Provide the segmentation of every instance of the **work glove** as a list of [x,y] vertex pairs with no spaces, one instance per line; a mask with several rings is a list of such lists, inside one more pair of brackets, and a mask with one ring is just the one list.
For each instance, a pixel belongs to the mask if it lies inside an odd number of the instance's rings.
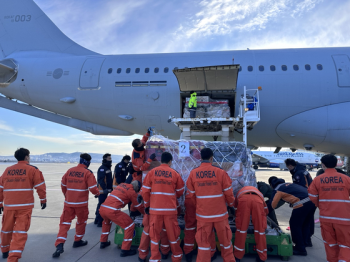
[[46,208],[46,203],[41,203],[41,208],[42,210]]
[[1,215],[3,211],[3,207],[0,207],[0,213]]
[[103,194],[108,194],[108,189],[104,189],[103,192]]
[[235,215],[235,211],[234,207],[230,207],[228,206],[227,208],[228,212],[232,214],[234,217]]
[[149,207],[146,207],[145,210],[145,212],[148,216],[149,214]]
[[152,130],[152,127],[149,127],[147,131],[148,134],[151,134]]
[[156,156],[154,152],[153,154],[151,154],[150,158],[153,162],[156,158]]
[[143,201],[143,197],[140,195],[138,195],[137,198],[137,202],[140,203]]

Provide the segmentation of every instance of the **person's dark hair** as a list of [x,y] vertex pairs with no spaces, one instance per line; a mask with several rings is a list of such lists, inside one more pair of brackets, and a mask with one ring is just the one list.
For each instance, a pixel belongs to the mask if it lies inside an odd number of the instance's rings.
[[270,186],[274,189],[279,185],[285,183],[285,180],[283,179],[278,178],[273,176],[274,177],[270,177],[269,180],[269,182]]
[[122,161],[127,160],[129,160],[130,162],[131,158],[129,155],[125,155],[122,159]]
[[163,152],[161,156],[161,163],[168,164],[171,160],[172,162],[173,158],[171,154],[172,153],[167,152]]
[[140,139],[134,139],[132,143],[132,147],[135,148],[137,148],[140,142]]
[[335,168],[337,164],[337,160],[336,156],[335,156],[331,154],[327,154],[329,155],[324,155],[321,159],[321,163],[322,163],[328,168]]
[[268,180],[268,182],[271,186],[271,182],[276,179],[279,179],[275,176],[271,176]]
[[288,159],[285,160],[285,162],[286,166],[292,165],[290,166],[296,166],[297,164],[295,160],[293,159],[288,158]]
[[191,91],[190,94],[196,93],[195,92],[195,91]]
[[22,161],[25,160],[25,157],[30,155],[30,151],[28,149],[22,148],[20,148],[16,150],[14,154],[14,156],[18,161]]
[[204,160],[209,160],[213,155],[213,151],[209,148],[205,148],[201,150],[201,159]]
[[81,158],[85,160],[90,162],[92,158],[90,155],[86,153],[82,153],[80,156],[80,158]]
[[108,153],[107,153],[103,155],[103,159],[106,159],[112,155]]

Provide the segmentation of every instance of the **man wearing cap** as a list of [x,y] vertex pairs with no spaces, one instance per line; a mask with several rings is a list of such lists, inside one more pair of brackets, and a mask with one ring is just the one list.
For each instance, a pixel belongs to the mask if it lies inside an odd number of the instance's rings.
[[100,242],[101,242],[100,246],[101,250],[110,245],[110,241],[108,239],[112,223],[113,222],[119,226],[124,229],[124,239],[122,244],[120,257],[124,257],[134,255],[138,252],[135,250],[130,250],[132,241],[135,225],[133,221],[130,216],[123,212],[122,209],[124,207],[130,202],[144,215],[144,208],[142,203],[138,203],[137,198],[141,187],[141,183],[135,179],[131,184],[123,183],[117,186],[107,198],[100,208],[100,214],[103,219],[102,232]]

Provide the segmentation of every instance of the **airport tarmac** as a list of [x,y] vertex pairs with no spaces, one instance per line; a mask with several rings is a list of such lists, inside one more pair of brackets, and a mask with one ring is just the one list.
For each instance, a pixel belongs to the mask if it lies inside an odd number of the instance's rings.
[[[65,247],[65,252],[57,259],[52,259],[52,253],[56,250],[54,245],[58,231],[59,221],[63,208],[64,197],[61,191],[60,181],[62,176],[68,168],[75,166],[75,164],[35,164],[43,173],[45,178],[47,189],[47,209],[41,210],[38,196],[35,192],[35,207],[33,211],[31,226],[28,235],[28,240],[20,262],[55,261],[65,261],[69,262],[82,261],[123,261],[127,262],[132,261],[137,261],[137,255],[125,258],[120,257],[120,249],[114,244],[114,238],[115,226],[113,224],[109,238],[113,245],[103,250],[99,249],[101,229],[93,225],[97,201],[92,194],[90,194],[89,205],[90,215],[87,223],[86,232],[84,239],[89,241],[87,246],[74,249],[72,247],[75,231],[75,220],[72,224]],[[302,262],[313,261],[321,262],[326,261],[325,250],[320,230],[320,223],[315,224],[315,234],[313,237],[313,248],[307,248],[308,256],[306,257],[295,256],[290,258],[290,261]],[[257,180],[267,182],[268,178],[273,175],[284,178],[286,181],[291,182],[291,178],[289,172],[276,169],[271,169],[263,168],[256,171]],[[286,232],[290,232],[286,230],[292,209],[287,204],[276,210],[277,215],[281,228]],[[251,255],[246,255],[241,262],[246,262],[255,261],[255,256]],[[6,167],[14,163],[0,163],[0,174],[2,174]],[[95,174],[100,164],[91,164],[90,168]],[[268,261],[280,261],[280,257],[268,257]],[[311,175],[315,177],[316,171],[310,171]],[[215,261],[224,261],[219,256]],[[162,261],[171,261],[171,257]],[[319,216],[317,209],[315,219]]]

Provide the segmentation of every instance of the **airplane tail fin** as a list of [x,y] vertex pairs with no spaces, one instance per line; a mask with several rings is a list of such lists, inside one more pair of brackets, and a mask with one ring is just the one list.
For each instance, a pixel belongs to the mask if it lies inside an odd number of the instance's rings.
[[40,50],[65,53],[76,55],[91,55],[97,54],[77,44],[60,31],[57,27],[37,5],[33,0],[0,0],[0,58],[3,58],[15,52],[24,51],[35,51]]

